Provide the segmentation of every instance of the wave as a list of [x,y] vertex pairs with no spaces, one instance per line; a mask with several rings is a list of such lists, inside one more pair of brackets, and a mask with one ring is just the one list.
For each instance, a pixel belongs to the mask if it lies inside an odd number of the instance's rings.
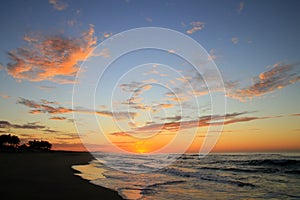
[[251,169],[233,168],[227,168],[207,167],[202,167],[199,169],[204,170],[209,170],[224,171],[229,172],[246,173],[299,173],[300,171],[300,170],[289,170],[289,171],[281,169],[275,168],[255,168]]
[[300,160],[288,159],[265,159],[263,160],[252,160],[248,161],[248,164],[251,165],[268,165],[281,166],[296,165],[300,165]]
[[[99,156],[98,160],[90,163],[91,167],[100,168],[102,173],[103,177],[92,181],[92,183],[113,189],[119,192],[124,198],[131,199],[174,199],[175,197],[179,199],[208,199],[213,196],[206,195],[203,191],[213,195],[224,195],[223,191],[230,193],[234,190],[243,191],[240,195],[239,192],[235,193],[235,199],[244,198],[259,198],[263,199],[268,198],[284,199],[288,198],[293,199],[299,198],[299,193],[300,156],[294,156],[278,154],[268,154],[210,155],[200,159],[198,154],[186,154],[181,156],[178,160],[164,168],[159,168],[161,159],[163,161],[174,159],[174,155],[152,157],[148,156],[126,157],[125,155],[108,157],[103,159],[106,155]],[[125,171],[121,171],[109,168],[110,163],[114,164],[119,168]],[[132,174],[125,172],[126,170],[145,172],[141,173]],[[103,164],[103,160],[107,162]],[[157,168],[158,170],[152,170]],[[177,192],[176,188],[179,188]]]
[[147,188],[151,187],[155,187],[165,185],[169,185],[181,183],[187,182],[183,180],[179,180],[177,181],[169,181],[160,183],[156,183],[151,185],[148,185]]
[[244,187],[247,186],[251,187],[255,187],[255,185],[251,183],[239,181],[240,180],[232,180],[227,178],[229,177],[224,177],[216,175],[208,174],[203,174],[199,172],[185,172],[172,168],[164,169],[165,173],[173,174],[173,175],[182,177],[187,178],[195,178],[207,181],[211,181],[219,183],[231,184],[236,185],[240,187]]

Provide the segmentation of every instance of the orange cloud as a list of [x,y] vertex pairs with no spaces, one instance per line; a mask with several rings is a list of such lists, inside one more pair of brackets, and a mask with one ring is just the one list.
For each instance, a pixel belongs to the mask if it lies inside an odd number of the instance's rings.
[[63,84],[67,84],[74,83],[73,79],[79,68],[79,62],[84,61],[96,45],[96,38],[94,35],[94,27],[90,25],[90,29],[82,34],[82,37],[78,38],[68,38],[61,36],[39,36],[33,37],[25,36],[24,39],[29,44],[25,47],[20,47],[9,52],[8,55],[12,62],[8,63],[7,67],[7,73],[19,81],[23,80],[34,81],[34,82],[47,80]]
[[159,81],[153,78],[145,80],[144,80],[143,81],[143,82],[148,83],[157,83]]
[[142,103],[134,103],[134,102],[130,104],[127,105],[130,105],[132,108],[140,110],[150,110],[151,108],[151,107],[146,105]]
[[7,99],[11,97],[10,96],[2,93],[0,93],[0,97],[5,98],[3,99]]
[[162,108],[171,108],[175,105],[173,104],[159,104],[158,106]]

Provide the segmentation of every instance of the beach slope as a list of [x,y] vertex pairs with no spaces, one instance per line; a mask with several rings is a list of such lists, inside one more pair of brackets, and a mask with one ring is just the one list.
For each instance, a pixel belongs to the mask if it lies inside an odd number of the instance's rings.
[[74,171],[71,167],[72,165],[89,163],[88,162],[92,160],[92,156],[89,153],[65,152],[0,152],[0,189],[1,199],[42,199],[46,200],[61,199],[82,199],[86,200],[101,199],[123,199],[116,193],[118,192],[109,189],[94,185],[74,175]]

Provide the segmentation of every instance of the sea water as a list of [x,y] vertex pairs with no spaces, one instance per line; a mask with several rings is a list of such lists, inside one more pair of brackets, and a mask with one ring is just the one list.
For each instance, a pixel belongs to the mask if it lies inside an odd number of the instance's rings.
[[147,200],[162,199],[259,199],[300,199],[300,154],[296,153],[274,154],[266,153],[236,154],[211,154],[200,158],[198,154],[191,154],[177,155],[178,159],[168,165],[162,167],[161,163],[167,159],[173,159],[174,154],[170,155],[159,155],[156,157],[144,155],[120,155],[116,154],[96,153],[96,159],[85,165],[81,165],[73,166],[73,168],[80,172],[78,175],[94,184],[115,190],[125,199],[143,199]]

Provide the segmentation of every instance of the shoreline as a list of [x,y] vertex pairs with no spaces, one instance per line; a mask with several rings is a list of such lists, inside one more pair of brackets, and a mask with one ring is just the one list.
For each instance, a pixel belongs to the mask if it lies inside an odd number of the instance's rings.
[[0,191],[1,197],[8,199],[18,199],[26,197],[26,199],[31,199],[35,198],[48,200],[53,199],[104,199],[124,199],[117,193],[119,192],[110,189],[95,185],[84,179],[74,174],[79,172],[71,167],[74,165],[84,165],[89,163],[94,157],[87,152],[52,151],[49,152],[0,152],[0,185],[1,183]]

